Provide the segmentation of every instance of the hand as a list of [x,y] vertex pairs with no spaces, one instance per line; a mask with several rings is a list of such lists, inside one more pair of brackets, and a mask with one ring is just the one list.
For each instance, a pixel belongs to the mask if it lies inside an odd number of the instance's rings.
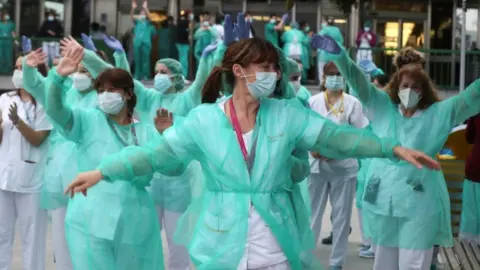
[[82,45],[81,45],[74,39],[70,36],[65,38],[60,41],[60,46],[61,56],[65,56],[65,53],[70,49],[77,48],[81,48],[83,49]]
[[143,9],[147,9],[148,7],[148,2],[146,1],[144,1],[142,7]]
[[202,53],[202,57],[205,57],[209,55],[209,54],[217,49],[218,45],[216,42],[215,44],[211,44],[206,47],[203,51]]
[[372,37],[371,35],[367,33],[366,36],[366,37],[369,41],[373,38]]
[[230,14],[226,14],[225,17],[223,28],[224,28],[224,43],[227,47],[228,46],[234,42],[235,40],[234,26]]
[[49,30],[47,30],[47,33],[51,35],[51,36],[55,36],[57,34],[53,31]]
[[289,16],[288,17],[288,13],[286,13],[282,15],[281,21],[285,24],[285,23]]
[[132,9],[136,9],[137,7],[137,5],[136,0],[132,0]]
[[65,77],[70,75],[74,73],[78,68],[78,66],[82,60],[84,55],[84,51],[83,47],[79,47],[75,46],[70,48],[66,51],[65,55],[56,68],[56,71],[60,76]]
[[431,169],[436,170],[440,170],[440,165],[438,162],[422,152],[398,146],[394,147],[393,151],[396,157],[400,159],[408,162],[420,169],[424,166]]
[[25,55],[26,54],[32,51],[32,44],[30,39],[25,36],[22,36],[22,51]]
[[69,185],[65,191],[65,195],[71,194],[70,195],[72,198],[76,192],[82,192],[86,197],[87,193],[87,189],[93,186],[99,182],[103,177],[103,176],[99,170],[94,170],[96,171],[90,171],[78,174],[75,180]]
[[123,53],[124,51],[124,49],[120,41],[111,36],[110,37],[106,36],[105,35],[104,40],[105,44],[110,48],[112,49],[116,52]]
[[243,13],[238,13],[236,23],[234,27],[234,35],[240,40],[244,39],[248,39],[250,36],[250,22],[248,22],[246,21]]
[[162,108],[162,109],[157,110],[156,116],[154,120],[155,126],[158,132],[162,134],[164,131],[173,125],[173,117],[172,113],[170,113],[165,109]]
[[87,34],[81,33],[81,37],[85,48],[92,51],[97,51],[97,50],[91,37],[86,35]]
[[341,52],[341,48],[339,44],[332,38],[326,35],[314,35],[311,40],[311,44],[314,49],[320,49],[328,53],[333,54],[338,54]]
[[364,59],[365,60],[360,60],[359,65],[361,69],[368,74],[370,74],[376,70],[377,70],[377,67],[374,62],[370,60]]
[[47,57],[45,53],[43,52],[41,48],[38,49],[30,53],[26,56],[25,64],[30,67],[36,68],[39,65],[46,62]]
[[16,103],[14,102],[10,107],[8,116],[11,121],[14,125],[17,125],[20,119],[18,115],[18,107]]

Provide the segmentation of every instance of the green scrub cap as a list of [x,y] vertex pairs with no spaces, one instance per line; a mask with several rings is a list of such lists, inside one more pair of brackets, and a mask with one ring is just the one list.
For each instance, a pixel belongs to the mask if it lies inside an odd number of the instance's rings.
[[289,74],[295,73],[299,73],[301,72],[298,64],[294,59],[287,57],[288,64],[289,68]]
[[173,78],[173,86],[174,84],[176,90],[179,91],[183,89],[184,87],[184,78],[182,74],[183,74],[183,68],[180,62],[174,59],[170,58],[165,58],[157,61],[155,67],[159,64],[163,64],[169,69],[172,74]]

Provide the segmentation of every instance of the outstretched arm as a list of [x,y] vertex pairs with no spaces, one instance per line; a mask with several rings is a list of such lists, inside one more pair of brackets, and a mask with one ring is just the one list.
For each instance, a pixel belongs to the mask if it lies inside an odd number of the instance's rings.
[[40,73],[37,68],[38,64],[44,63],[46,57],[44,53],[39,49],[35,50],[37,51],[32,52],[25,57],[24,57],[22,65],[23,75],[23,81],[24,89],[32,95],[38,103],[44,106],[46,101],[45,78]]
[[445,116],[450,118],[450,125],[452,128],[456,125],[462,123],[467,119],[479,113],[480,113],[480,79],[478,79],[472,83],[463,91],[462,91],[457,95],[442,101],[439,105],[441,109],[440,111],[448,113],[449,115]]

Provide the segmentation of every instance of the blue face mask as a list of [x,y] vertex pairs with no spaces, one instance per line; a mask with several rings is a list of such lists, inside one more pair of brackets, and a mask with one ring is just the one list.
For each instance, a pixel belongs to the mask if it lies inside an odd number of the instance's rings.
[[169,75],[165,74],[157,74],[154,79],[154,88],[158,91],[163,94],[164,93],[169,89],[171,88],[172,84],[172,82]]
[[254,98],[258,100],[270,96],[274,91],[276,86],[277,78],[277,72],[255,72],[255,75],[247,75],[246,76],[244,72],[244,78],[255,76],[256,77],[256,81],[246,84],[248,89],[250,93]]
[[203,26],[208,27],[210,25],[208,21],[204,21],[203,24]]
[[48,21],[53,21],[54,20],[54,16],[48,16],[47,20],[48,18]]
[[342,76],[338,76],[332,75],[334,76],[326,76],[325,83],[325,88],[332,91],[340,91],[344,89],[345,87],[345,82]]
[[276,20],[274,19],[270,19],[270,23],[275,24],[276,22]]

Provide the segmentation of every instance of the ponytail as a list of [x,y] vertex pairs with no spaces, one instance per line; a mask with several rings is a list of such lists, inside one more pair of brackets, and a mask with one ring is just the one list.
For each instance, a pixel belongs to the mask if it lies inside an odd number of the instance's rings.
[[223,71],[222,67],[217,66],[213,69],[204,85],[202,89],[202,103],[215,103],[218,99],[220,97],[220,93],[222,85],[222,77]]

